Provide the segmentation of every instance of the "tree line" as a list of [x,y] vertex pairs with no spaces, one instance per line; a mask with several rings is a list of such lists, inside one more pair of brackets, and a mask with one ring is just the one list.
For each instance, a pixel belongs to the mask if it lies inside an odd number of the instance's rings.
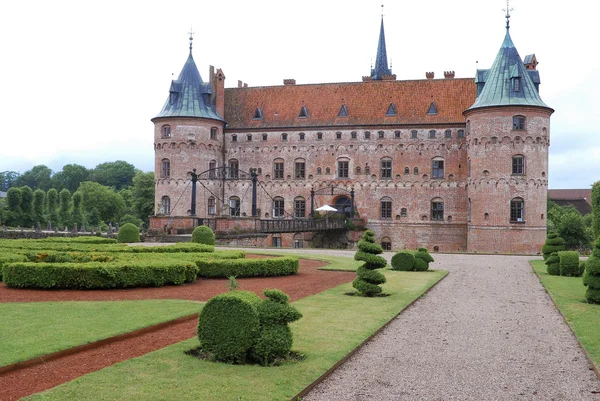
[[61,171],[55,172],[45,165],[38,165],[22,174],[12,171],[0,172],[0,191],[6,192],[6,198],[0,200],[0,224],[12,227],[34,227],[39,225],[44,229],[49,221],[53,227],[82,227],[82,225],[106,228],[108,223],[119,224],[130,222],[140,227],[148,224],[148,218],[154,211],[154,173],[137,170],[132,164],[119,160],[100,164],[92,169],[76,164],[65,165]]

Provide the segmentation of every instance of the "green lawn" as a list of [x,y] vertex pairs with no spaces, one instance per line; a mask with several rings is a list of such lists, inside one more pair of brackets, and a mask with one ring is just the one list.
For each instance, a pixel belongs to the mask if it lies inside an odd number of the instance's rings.
[[8,365],[124,333],[199,312],[204,303],[184,300],[150,300],[146,301],[86,302],[62,302],[0,303],[0,366]]
[[548,275],[543,261],[538,260],[531,262],[535,271],[564,316],[575,333],[579,341],[590,355],[596,366],[600,368],[600,336],[599,332],[600,324],[600,305],[595,305],[587,303],[585,296],[586,287],[582,283],[581,277],[565,277]]
[[301,362],[287,364],[277,367],[237,366],[200,361],[182,352],[199,344],[195,338],[179,343],[134,359],[126,361],[87,375],[43,393],[27,398],[35,400],[236,400],[288,400],[315,380],[435,283],[446,275],[446,271],[410,272],[400,272],[388,270],[384,272],[388,281],[383,287],[390,297],[370,298],[345,296],[345,292],[352,291],[351,284],[345,284],[293,303],[305,316],[291,325],[294,335],[293,350],[306,354],[306,359]]

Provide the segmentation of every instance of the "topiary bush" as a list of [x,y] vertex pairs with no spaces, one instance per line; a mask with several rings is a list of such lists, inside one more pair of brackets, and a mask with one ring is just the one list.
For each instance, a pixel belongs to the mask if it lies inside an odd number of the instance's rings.
[[215,245],[215,236],[211,228],[203,225],[204,226],[199,226],[194,229],[192,236],[191,242],[209,245]]
[[589,303],[593,303],[600,304],[600,237],[594,243],[594,247],[591,255],[586,262],[585,267],[585,271],[583,275],[583,284],[588,287],[585,296]]
[[276,257],[274,258],[252,259],[224,259],[202,258],[197,260],[196,263],[199,269],[198,275],[202,277],[219,278],[227,278],[231,276],[242,277],[249,277],[258,276],[263,277],[292,275],[298,273],[299,263],[298,258],[290,257]]
[[127,223],[121,227],[118,233],[117,238],[118,243],[129,243],[140,242],[140,235],[139,228],[135,225],[131,223]]
[[358,243],[359,251],[356,252],[354,259],[366,262],[357,269],[357,278],[352,282],[353,286],[361,295],[371,297],[381,294],[382,288],[378,285],[387,282],[384,275],[374,270],[385,267],[387,263],[383,257],[377,256],[383,252],[382,247],[375,243],[375,233],[369,230],[364,233],[362,238]]
[[426,271],[429,267],[429,263],[434,262],[434,258],[429,254],[426,248],[419,248],[417,252],[414,253],[415,258],[414,269],[416,271]]
[[585,271],[585,266],[586,262],[585,260],[581,260],[579,263],[579,271],[578,276],[582,276]]
[[391,266],[393,270],[406,271],[412,271],[414,267],[415,259],[413,252],[407,250],[403,250],[396,253],[391,259]]
[[544,260],[547,260],[550,255],[554,252],[557,252],[566,250],[565,242],[563,238],[559,237],[557,233],[553,231],[549,231],[546,241],[542,248],[542,252]]
[[579,256],[578,252],[574,251],[564,251],[558,252],[559,260],[559,270],[561,276],[578,277],[581,275],[579,271]]
[[560,259],[557,252],[554,252],[546,259],[545,263],[547,266],[547,273],[550,275],[560,275]]

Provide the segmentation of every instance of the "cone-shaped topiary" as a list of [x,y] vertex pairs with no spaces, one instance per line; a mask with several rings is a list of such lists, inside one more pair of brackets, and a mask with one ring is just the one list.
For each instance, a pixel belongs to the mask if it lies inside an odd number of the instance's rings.
[[357,277],[353,282],[353,287],[362,295],[370,297],[375,296],[381,293],[383,289],[378,285],[387,282],[384,275],[374,270],[385,267],[387,263],[383,257],[377,256],[383,252],[382,247],[375,243],[375,233],[369,230],[364,233],[362,238],[358,243],[359,250],[355,255],[354,259],[366,262],[357,269]]
[[600,304],[600,237],[595,242],[592,254],[586,262],[585,269],[583,276],[583,284],[588,287],[585,295],[589,303],[593,303]]
[[207,226],[202,225],[195,228],[192,234],[191,242],[209,245],[215,245],[215,236],[211,228]]
[[117,241],[120,243],[127,243],[140,242],[140,235],[139,228],[135,225],[131,223],[127,223],[120,228],[117,237]]
[[549,231],[546,241],[542,248],[542,252],[544,260],[548,259],[551,253],[556,252],[562,251],[566,250],[565,242],[563,238],[559,237],[557,233],[553,231]]
[[546,260],[545,263],[547,266],[547,273],[550,275],[560,275],[560,259],[557,252],[553,252]]

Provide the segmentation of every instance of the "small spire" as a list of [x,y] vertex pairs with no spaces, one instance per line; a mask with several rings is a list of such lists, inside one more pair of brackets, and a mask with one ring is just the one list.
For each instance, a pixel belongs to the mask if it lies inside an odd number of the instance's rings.
[[193,38],[193,34],[194,36],[195,32],[193,32],[192,27],[190,27],[190,31],[188,32],[190,36],[189,37],[190,44],[189,45],[190,55],[192,54]]
[[512,10],[514,9],[510,8],[510,0],[506,0],[507,5],[506,9],[504,9],[502,10],[506,12],[505,19],[506,17],[506,30],[508,31],[510,27],[510,25],[509,21],[511,16],[510,15],[510,11],[514,11]]
[[383,20],[384,14],[384,4],[382,4],[381,7],[381,16]]

